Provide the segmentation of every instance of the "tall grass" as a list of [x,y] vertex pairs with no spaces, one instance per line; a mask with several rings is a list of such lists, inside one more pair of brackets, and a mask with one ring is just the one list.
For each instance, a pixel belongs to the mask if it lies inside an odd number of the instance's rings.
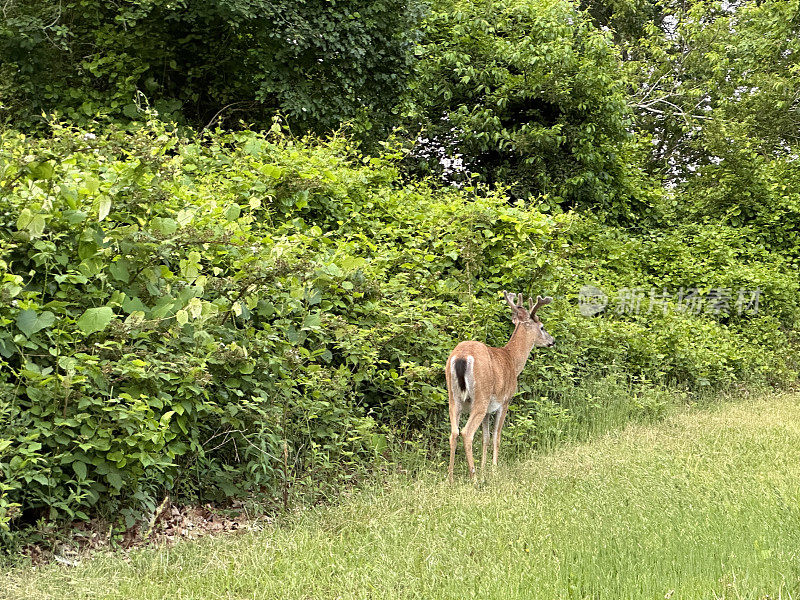
[[577,385],[567,382],[554,388],[551,383],[535,381],[529,393],[523,394],[512,402],[510,415],[503,439],[508,451],[514,456],[527,458],[531,452],[552,451],[565,442],[577,442],[584,441],[631,423],[654,423],[673,411],[699,399],[697,393],[681,392],[675,388],[649,381],[634,381],[628,374],[613,372],[600,376],[596,375],[583,380]]
[[8,598],[129,598],[133,600],[163,598],[578,598],[800,598],[800,397],[783,395],[675,414],[658,425],[638,425],[499,469],[482,486],[446,485],[439,471],[410,481],[399,476],[381,487],[364,490],[336,505],[304,511],[260,533],[180,544],[176,547],[138,551],[127,557],[106,554],[69,569],[56,565],[12,572],[4,581]]

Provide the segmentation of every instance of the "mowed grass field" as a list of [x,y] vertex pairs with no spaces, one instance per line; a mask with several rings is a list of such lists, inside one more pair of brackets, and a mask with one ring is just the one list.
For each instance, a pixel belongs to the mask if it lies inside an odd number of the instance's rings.
[[[800,598],[800,395],[785,394],[686,411],[654,426],[633,426],[592,441],[500,468],[487,483],[475,488],[464,481],[451,486],[444,482],[445,469],[413,480],[398,477],[379,489],[366,489],[334,506],[309,509],[282,524],[257,533],[182,543],[173,547],[99,556],[73,567],[54,565],[14,570],[0,578],[0,596],[31,599],[240,599],[549,598],[637,599],[658,598]],[[465,473],[461,451],[458,466]]]

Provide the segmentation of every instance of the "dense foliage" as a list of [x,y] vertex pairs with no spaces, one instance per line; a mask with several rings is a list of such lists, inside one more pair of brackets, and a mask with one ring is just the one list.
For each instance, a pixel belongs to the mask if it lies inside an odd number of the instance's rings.
[[[537,352],[523,374],[504,437],[507,451],[547,445],[579,422],[657,417],[676,390],[688,397],[736,385],[782,385],[796,381],[800,245],[798,10],[797,2],[491,0],[484,3],[436,0],[423,11],[416,2],[239,1],[103,3],[75,0],[58,3],[6,2],[0,29],[0,247],[0,537],[38,521],[111,517],[128,526],[150,515],[165,495],[195,502],[247,496],[278,504],[327,498],[379,468],[419,457],[440,459],[447,430],[443,365],[452,346],[469,337],[502,346],[512,329],[499,292],[548,293],[557,299],[542,315],[559,344]],[[595,286],[608,305],[584,312],[585,286]]]
[[147,100],[166,118],[184,120],[199,126],[227,116],[267,125],[274,110],[288,115],[296,126],[328,130],[346,120],[359,119],[361,128],[383,123],[388,115],[385,99],[401,92],[420,11],[413,0],[352,1],[228,0],[187,1],[160,0],[114,3],[91,0],[67,0],[56,3],[21,0],[5,3],[0,24],[0,95],[7,120],[32,125],[41,119],[41,113],[58,112],[74,120],[105,113],[115,118],[135,118]]
[[[0,160],[3,214],[0,409],[5,425],[0,443],[3,518],[86,518],[92,510],[118,508],[131,524],[142,511],[152,510],[166,490],[206,499],[256,491],[279,497],[283,492],[325,494],[326,486],[354,478],[411,431],[442,429],[443,361],[456,340],[473,337],[502,345],[510,332],[499,290],[554,293],[559,300],[547,316],[559,350],[540,354],[525,375],[516,426],[523,437],[542,427],[562,427],[577,393],[572,384],[621,375],[640,382],[675,383],[694,388],[743,381],[783,382],[794,376],[793,360],[780,350],[797,318],[797,280],[781,258],[748,247],[740,231],[688,227],[642,239],[576,215],[549,216],[525,205],[509,206],[503,192],[437,191],[423,184],[398,186],[398,151],[368,160],[339,138],[323,143],[286,138],[277,124],[268,136],[244,132],[185,139],[176,131],[155,123],[132,132],[110,130],[97,135],[56,125],[51,137],[38,139],[7,131]],[[577,313],[576,296],[581,284],[595,281],[605,286],[760,286],[766,293],[760,314],[720,318],[713,314],[614,314],[590,320]],[[697,252],[710,259],[698,265]]]
[[426,136],[446,146],[452,155],[461,154],[466,167],[488,182],[513,182],[510,193],[519,198],[541,197],[551,205],[603,207],[626,215],[632,205],[641,208],[644,192],[630,182],[636,179],[636,168],[631,166],[631,149],[627,143],[629,118],[616,52],[608,37],[593,27],[589,18],[567,2],[511,0],[487,4],[468,2],[444,2],[427,20],[415,82],[416,99],[414,114],[422,118]]

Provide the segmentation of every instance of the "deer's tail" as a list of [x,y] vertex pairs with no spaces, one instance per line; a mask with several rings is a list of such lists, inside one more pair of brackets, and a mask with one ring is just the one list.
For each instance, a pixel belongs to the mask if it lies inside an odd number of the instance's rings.
[[474,386],[473,368],[474,358],[471,356],[457,358],[453,361],[451,366],[452,372],[457,383],[457,388],[463,401],[472,397],[472,393]]

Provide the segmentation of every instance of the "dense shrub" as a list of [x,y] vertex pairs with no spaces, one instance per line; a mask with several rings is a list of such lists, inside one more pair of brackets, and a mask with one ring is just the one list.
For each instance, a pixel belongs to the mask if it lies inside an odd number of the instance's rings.
[[[3,142],[2,334],[4,445],[3,457],[5,520],[21,507],[24,520],[38,516],[85,518],[89,508],[121,508],[131,521],[141,509],[151,509],[166,488],[209,497],[258,490],[268,494],[312,476],[316,494],[325,494],[325,484],[355,476],[386,447],[386,435],[401,423],[422,424],[439,410],[444,395],[439,382],[443,354],[470,324],[455,319],[464,268],[498,288],[505,283],[506,245],[517,246],[553,228],[546,216],[505,207],[501,194],[465,204],[463,196],[438,196],[423,186],[397,189],[391,157],[361,161],[343,139],[320,145],[247,133],[209,137],[192,143],[158,125],[129,135],[121,131],[96,136],[58,127],[51,139],[39,141],[6,132]],[[471,324],[500,308],[488,302]],[[480,240],[472,239],[473,226],[487,232]]]
[[[445,444],[446,398],[442,368],[448,352],[459,339],[474,338],[502,346],[511,329],[499,292],[504,289],[557,296],[544,318],[559,343],[555,350],[538,352],[523,376],[511,421],[511,447],[552,438],[607,390],[632,390],[624,414],[657,415],[663,402],[659,387],[672,382],[690,391],[743,381],[782,383],[796,374],[790,332],[797,318],[797,281],[779,258],[747,247],[735,229],[718,238],[711,229],[639,236],[574,213],[551,216],[523,203],[510,204],[504,190],[443,190],[401,180],[396,166],[405,154],[389,145],[381,157],[364,157],[342,136],[325,142],[289,137],[276,122],[269,134],[216,132],[199,136],[154,123],[128,131],[109,129],[100,134],[55,124],[49,137],[36,139],[11,131],[0,134],[0,420],[0,525],[17,527],[38,517],[80,519],[99,513],[122,514],[130,524],[157,504],[166,492],[202,500],[247,494],[323,497],[360,477],[406,441],[437,456]],[[578,314],[577,297],[581,284],[596,283],[611,293],[630,286],[759,285],[766,291],[760,315],[724,318],[711,314],[617,314],[613,309],[589,319]]]

